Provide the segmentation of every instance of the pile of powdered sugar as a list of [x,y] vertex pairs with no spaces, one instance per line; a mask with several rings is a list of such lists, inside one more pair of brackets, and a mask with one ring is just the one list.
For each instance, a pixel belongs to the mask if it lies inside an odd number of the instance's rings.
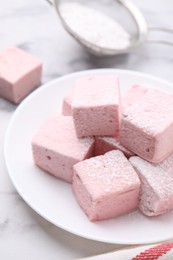
[[60,12],[62,17],[67,25],[74,34],[79,36],[85,41],[100,48],[115,50],[122,50],[127,48],[130,44],[130,36],[126,30],[120,25],[116,21],[112,19],[100,12],[95,9],[85,6],[75,2],[71,3],[67,2],[60,5]]

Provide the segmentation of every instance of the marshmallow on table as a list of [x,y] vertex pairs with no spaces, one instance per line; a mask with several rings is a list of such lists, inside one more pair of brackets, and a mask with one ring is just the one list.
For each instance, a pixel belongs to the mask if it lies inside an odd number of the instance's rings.
[[135,155],[134,153],[130,151],[126,148],[120,144],[119,140],[115,137],[97,136],[95,138],[95,156],[100,155],[102,155],[109,151],[114,150],[118,150],[122,151],[127,158],[128,158]]
[[22,50],[15,47],[10,47],[1,52],[0,53],[0,96],[14,103],[18,103],[29,93],[38,86],[41,82],[42,66],[42,62],[38,59],[30,54]]
[[138,205],[139,201],[140,181],[137,174],[127,159],[122,152],[117,150],[115,151],[111,151],[103,155],[95,157],[89,159],[74,165],[73,188],[76,197],[79,204],[86,214],[91,221],[101,220],[113,218],[119,215],[126,213],[135,209]]
[[163,92],[155,90],[148,90],[146,94],[137,102],[126,110],[123,115],[121,124],[120,139],[121,144],[131,151],[143,158],[151,162],[156,163],[160,162],[170,155],[173,151],[173,97]]
[[139,208],[144,215],[151,216],[156,216],[167,212],[173,209],[173,154],[170,156],[161,163],[156,165],[148,162],[139,157],[136,156],[129,159],[131,163],[135,169],[138,174],[141,181],[141,196],[140,201]]
[[36,165],[51,174],[68,182],[72,182],[73,170],[73,165],[85,159],[89,158],[93,156],[94,148],[94,138],[92,137],[77,138],[74,126],[72,117],[64,116],[61,115],[57,116],[52,116],[42,127],[35,136],[32,141],[33,157]]
[[73,91],[71,91],[63,98],[62,111],[62,115],[67,116],[72,116],[72,105]]
[[134,86],[130,87],[122,98],[122,109],[123,111],[127,109],[129,107],[134,104],[142,97],[143,97],[143,95],[147,93],[148,90],[149,89],[140,85],[132,85]]
[[120,123],[120,103],[118,79],[115,75],[111,75],[109,76],[97,76],[85,77],[79,78],[76,82],[73,93],[72,107],[73,113],[73,117],[77,135],[80,137],[82,136],[99,135],[115,135],[119,129]]

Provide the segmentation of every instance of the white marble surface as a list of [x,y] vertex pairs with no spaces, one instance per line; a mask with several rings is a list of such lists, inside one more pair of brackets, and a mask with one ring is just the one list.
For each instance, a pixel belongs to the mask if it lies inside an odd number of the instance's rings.
[[[173,58],[173,47],[157,45],[145,45],[135,50],[130,54],[107,59],[95,58],[84,51],[62,28],[54,10],[49,6],[45,0],[0,0],[0,49],[12,45],[18,46],[38,56],[44,62],[43,84],[59,76],[75,71],[96,68],[104,68],[109,67],[136,70],[159,76],[173,82],[172,64]],[[11,260],[40,259],[44,260],[65,259],[73,259],[107,251],[120,247],[120,246],[96,242],[84,239],[64,231],[54,226],[43,219],[27,206],[15,190],[8,176],[3,157],[3,144],[6,131],[9,120],[17,107],[0,98],[0,206],[0,259],[5,260]],[[173,28],[173,0],[154,0],[150,1],[146,0],[133,0],[144,12],[148,22],[152,26],[161,26],[169,28]],[[169,37],[157,32],[154,36],[162,38]],[[173,40],[173,36],[168,38]]]

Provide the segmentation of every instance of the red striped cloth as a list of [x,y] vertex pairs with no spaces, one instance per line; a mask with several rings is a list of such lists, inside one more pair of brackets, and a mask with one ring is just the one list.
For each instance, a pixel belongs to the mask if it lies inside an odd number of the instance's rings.
[[[161,244],[150,248],[142,252],[141,252],[136,256],[131,259],[134,260],[145,260],[143,259],[153,260],[162,259],[161,257],[165,255],[170,252],[171,249],[173,249],[173,243],[164,243],[166,244]],[[173,255],[172,256],[173,258]]]
[[149,245],[136,247],[130,248],[125,249],[100,255],[93,256],[85,259],[92,260],[173,260],[173,243],[171,242],[167,242],[169,243],[164,243],[157,245]]

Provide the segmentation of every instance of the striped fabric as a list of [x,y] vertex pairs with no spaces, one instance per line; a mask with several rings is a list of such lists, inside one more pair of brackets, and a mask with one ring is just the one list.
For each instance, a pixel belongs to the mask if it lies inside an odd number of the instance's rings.
[[173,260],[173,243],[171,242],[167,243],[165,243],[157,245],[151,245],[143,246],[121,250],[113,252],[100,255],[94,256],[87,258],[84,259],[88,260]]
[[[173,243],[164,243],[166,244],[161,244],[150,248],[141,252],[136,256],[131,259],[134,260],[141,260],[146,259],[150,260],[161,259],[168,259],[168,258],[164,258],[166,257],[166,254],[167,256],[171,253],[172,257],[173,260],[173,254],[170,252],[173,247]],[[168,254],[166,253],[170,253]],[[171,259],[170,257],[169,260],[170,259]]]

